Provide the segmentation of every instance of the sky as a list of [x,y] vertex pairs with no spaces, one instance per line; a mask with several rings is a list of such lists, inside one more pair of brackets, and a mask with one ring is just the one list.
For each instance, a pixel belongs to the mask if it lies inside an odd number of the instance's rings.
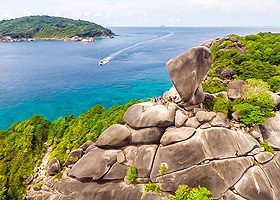
[[0,0],[0,20],[32,15],[45,15],[58,16],[76,19],[81,19],[91,21],[107,27],[128,26],[158,26],[162,25],[169,26],[280,26],[280,0],[142,0],[138,1],[128,0],[119,0],[115,1],[111,0],[33,0],[29,1],[25,0]]

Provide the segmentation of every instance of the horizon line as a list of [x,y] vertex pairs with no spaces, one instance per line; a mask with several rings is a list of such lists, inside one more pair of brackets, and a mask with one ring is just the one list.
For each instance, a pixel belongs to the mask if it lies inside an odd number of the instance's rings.
[[66,18],[74,20],[81,20],[90,22],[95,23],[104,27],[121,28],[159,28],[157,27],[162,28],[218,28],[227,27],[232,28],[236,27],[241,28],[280,28],[280,25],[173,25],[175,26],[169,25],[165,25],[164,23],[156,25],[132,25],[103,25],[99,23],[95,22],[91,20],[81,19],[76,19],[69,17],[52,15],[42,14],[36,14],[32,15],[18,17],[14,17],[3,19],[0,20],[0,21],[7,20],[11,20],[25,17],[38,16],[42,16],[57,17]]

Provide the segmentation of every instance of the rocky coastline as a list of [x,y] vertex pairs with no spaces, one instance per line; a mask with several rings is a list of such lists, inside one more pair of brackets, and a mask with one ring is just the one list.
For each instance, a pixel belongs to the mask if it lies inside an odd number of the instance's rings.
[[95,42],[97,38],[98,39],[114,38],[116,36],[113,34],[108,36],[90,37],[82,37],[76,36],[69,38],[56,38],[58,37],[50,38],[40,38],[36,37],[32,38],[13,38],[9,36],[7,36],[0,38],[0,42],[23,42],[40,41],[65,41],[82,42]]
[[[217,200],[254,200],[258,199],[271,200],[279,200],[280,192],[280,114],[279,110],[280,98],[278,93],[272,94],[275,104],[274,117],[267,119],[263,125],[256,125],[252,127],[243,127],[239,121],[238,116],[230,118],[221,112],[216,113],[205,109],[205,100],[211,98],[216,98],[218,94],[207,94],[202,91],[201,82],[206,79],[212,63],[212,55],[209,48],[221,39],[216,39],[201,46],[193,48],[167,62],[167,69],[174,87],[162,95],[167,104],[144,102],[131,106],[125,113],[123,117],[124,125],[116,124],[110,127],[103,132],[95,143],[88,141],[77,149],[68,152],[68,158],[63,165],[66,169],[61,172],[62,166],[55,157],[45,166],[33,169],[36,174],[28,179],[27,194],[22,198],[27,199],[36,199],[119,200],[162,200],[167,199],[174,194],[179,185],[188,185],[192,188],[200,186],[207,187],[211,192],[213,198]],[[231,81],[227,91],[223,93],[226,98],[235,99],[243,95],[242,81]],[[143,189],[147,183],[152,183],[160,187],[160,194]],[[138,172],[133,184],[129,179],[128,172],[133,165]],[[221,51],[226,48],[236,48],[246,54],[246,49],[235,41],[236,45],[230,47],[220,46]],[[265,140],[273,148],[273,152],[269,152],[263,145]],[[61,173],[62,179],[57,181],[55,175]]]

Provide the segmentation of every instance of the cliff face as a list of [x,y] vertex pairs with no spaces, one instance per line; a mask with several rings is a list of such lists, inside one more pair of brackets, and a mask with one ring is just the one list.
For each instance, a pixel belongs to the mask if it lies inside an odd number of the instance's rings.
[[[54,184],[49,184],[53,177],[45,177],[43,182],[45,187],[34,191],[34,187],[30,187],[27,193],[26,199],[52,199],[135,200],[164,199],[175,192],[179,185],[188,185],[192,187],[202,186],[209,189],[214,199],[253,199],[280,199],[280,155],[278,151],[280,147],[280,112],[275,112],[276,116],[267,120],[264,126],[245,129],[234,119],[230,120],[225,114],[206,111],[203,106],[205,97],[200,84],[210,68],[212,58],[210,50],[205,47],[196,47],[169,61],[167,67],[174,87],[165,93],[162,98],[133,105],[127,110],[124,116],[125,125],[113,125],[102,133],[96,143],[87,142],[78,149],[71,152],[65,164],[67,168],[61,181]],[[152,192],[144,192],[144,184],[150,182],[157,184],[162,192],[160,196]],[[50,174],[57,174],[60,170],[59,161],[52,160],[47,169]],[[134,181],[127,176],[132,166],[136,168],[137,174]],[[265,139],[274,149],[274,154],[267,151],[262,145]],[[238,88],[229,88],[227,96],[233,93],[238,96],[242,91]],[[135,186],[131,182],[137,183]]]

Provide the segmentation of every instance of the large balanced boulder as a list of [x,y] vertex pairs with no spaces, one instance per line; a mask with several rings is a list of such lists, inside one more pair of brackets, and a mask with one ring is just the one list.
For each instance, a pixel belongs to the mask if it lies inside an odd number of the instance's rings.
[[136,104],[130,107],[125,113],[123,119],[128,125],[134,128],[138,128],[157,127],[165,127],[170,126],[175,124],[175,116],[176,106],[174,103],[170,103],[168,106],[160,105],[153,105],[153,104],[149,102],[146,102],[142,103]]
[[95,144],[97,147],[106,148],[116,148],[121,147],[127,145],[130,141],[131,137],[130,139],[131,134],[129,129],[124,125],[113,125],[104,131],[99,137]]
[[172,82],[177,91],[184,102],[189,102],[199,87],[203,79],[209,70],[212,63],[212,57],[211,52],[208,48],[200,46],[201,47],[196,47],[191,49],[180,55],[168,61],[167,65],[167,69]]

